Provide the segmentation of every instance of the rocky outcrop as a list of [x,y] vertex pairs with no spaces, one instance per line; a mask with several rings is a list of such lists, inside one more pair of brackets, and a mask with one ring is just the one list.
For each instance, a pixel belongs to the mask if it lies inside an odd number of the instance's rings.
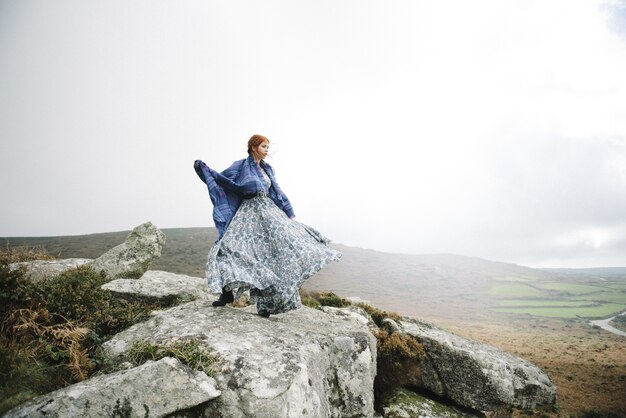
[[159,302],[163,305],[170,305],[177,303],[199,299],[207,299],[214,300],[216,297],[210,294],[205,279],[161,271],[151,270],[145,273],[140,279],[117,279],[103,285],[102,288],[110,291],[114,294],[122,298],[131,300],[135,299],[139,299],[151,302]]
[[[511,408],[532,409],[539,405],[554,404],[556,400],[556,388],[547,375],[535,365],[518,357],[489,345],[460,337],[428,323],[407,317],[399,323],[389,318],[383,319],[381,326],[391,332],[397,332],[410,335],[423,345],[426,356],[420,365],[420,372],[412,377],[411,384],[424,389],[464,407],[480,411],[503,411]],[[327,313],[340,318],[350,319],[375,327],[369,315],[359,307],[352,306],[345,308],[321,308]]]
[[126,278],[135,279],[141,277],[148,269],[153,260],[158,259],[161,255],[161,251],[165,241],[165,234],[154,226],[151,222],[147,222],[133,229],[125,241],[125,242],[111,249],[93,261],[90,265],[97,271],[104,270],[110,278],[114,279],[119,278]]
[[[158,301],[163,305],[180,304],[172,308],[153,312],[151,318],[116,335],[103,345],[104,358],[119,365],[125,362],[134,342],[149,342],[165,345],[176,340],[192,339],[218,358],[214,379],[190,369],[171,358],[103,376],[98,376],[35,399],[11,411],[5,416],[114,416],[121,408],[132,416],[148,416],[267,417],[373,417],[377,346],[374,334],[381,327],[392,333],[408,335],[423,344],[426,356],[415,370],[410,383],[459,405],[478,411],[509,411],[511,407],[528,409],[555,402],[556,389],[546,374],[530,363],[491,346],[462,338],[425,322],[406,317],[399,321],[377,317],[377,324],[361,307],[350,306],[342,308],[324,307],[312,309],[306,307],[287,313],[264,318],[257,315],[254,308],[213,307],[210,302],[217,298],[207,291],[205,279],[157,271],[144,272],[152,260],[159,256],[164,240],[162,233],[148,223],[136,228],[125,242],[96,260],[76,259],[29,263],[33,280],[88,263],[116,278],[102,286],[122,298]],[[400,390],[383,405],[383,417],[470,417],[471,413],[449,408],[407,390]]]
[[407,318],[399,324],[404,333],[411,335],[424,345],[426,356],[421,367],[421,372],[412,382],[417,386],[423,388],[463,406],[478,410],[486,411],[499,410],[503,406],[527,409],[531,409],[540,404],[553,404],[556,400],[556,389],[548,376],[536,366],[509,353],[479,342],[465,339],[429,324],[414,319]]
[[167,357],[156,362],[149,361],[137,367],[110,374],[95,377],[36,398],[8,412],[4,417],[20,418],[49,417],[53,418],[76,417],[112,417],[116,416],[141,417],[160,417],[204,403],[219,396],[221,392],[216,389],[216,382],[203,372],[193,371],[175,359]]
[[158,312],[148,321],[134,326],[116,335],[103,346],[107,358],[123,361],[134,341],[147,341],[162,344],[184,337],[198,340],[219,359],[215,376],[221,396],[195,410],[205,416],[240,417],[331,417],[373,417],[374,398],[372,389],[376,371],[376,341],[366,325],[345,318],[341,319],[317,310],[305,307],[285,314],[272,316],[268,319],[258,316],[253,307],[239,309],[228,307],[214,308],[208,300],[199,300]]
[[387,399],[382,406],[382,418],[414,418],[418,417],[429,418],[471,418],[484,416],[481,414],[477,414],[462,411],[452,406],[446,405],[413,392],[405,389],[400,389]]
[[148,269],[151,263],[161,256],[161,251],[165,241],[165,234],[154,226],[150,221],[133,229],[127,238],[125,242],[113,248],[94,260],[78,258],[48,261],[38,260],[11,264],[11,268],[24,268],[26,272],[25,277],[35,281],[56,276],[71,268],[77,267],[81,265],[90,265],[97,271],[104,271],[111,279],[122,278],[135,279],[141,277]]

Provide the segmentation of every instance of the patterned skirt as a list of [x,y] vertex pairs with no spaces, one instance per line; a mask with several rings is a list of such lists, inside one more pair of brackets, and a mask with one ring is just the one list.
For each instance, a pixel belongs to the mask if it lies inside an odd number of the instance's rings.
[[285,312],[301,307],[301,302],[298,290],[304,281],[332,261],[338,261],[341,257],[341,253],[329,247],[330,241],[313,228],[291,219],[267,197],[258,196],[243,201],[223,236],[209,251],[206,267],[206,275],[210,293],[221,294],[223,288],[229,290],[237,289],[236,299],[249,289],[251,302],[256,302],[257,312],[265,311],[272,314]]

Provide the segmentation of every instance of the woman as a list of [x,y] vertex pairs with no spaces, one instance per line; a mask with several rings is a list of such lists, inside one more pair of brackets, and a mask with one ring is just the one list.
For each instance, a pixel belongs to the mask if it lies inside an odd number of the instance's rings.
[[269,149],[269,139],[260,135],[253,135],[248,142],[248,158],[234,162],[227,170],[218,173],[199,160],[195,160],[194,167],[199,177],[207,184],[211,200],[214,206],[213,217],[219,236],[216,242],[209,252],[206,267],[206,273],[209,289],[212,293],[221,294],[213,306],[221,306],[234,301],[233,290],[238,288],[236,299],[246,290],[250,291],[251,301],[256,301],[257,313],[264,317],[298,308],[301,304],[298,290],[306,279],[313,275],[331,261],[339,261],[341,253],[329,247],[329,241],[314,229],[294,220],[295,215],[290,202],[276,181],[273,168],[265,162]]

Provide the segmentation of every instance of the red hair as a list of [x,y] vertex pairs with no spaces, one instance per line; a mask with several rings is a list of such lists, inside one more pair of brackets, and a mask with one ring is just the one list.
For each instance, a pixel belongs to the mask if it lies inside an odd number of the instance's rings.
[[264,142],[267,141],[269,144],[269,140],[266,137],[261,135],[255,134],[249,139],[248,144],[248,154],[252,154],[254,148],[258,147],[260,145]]

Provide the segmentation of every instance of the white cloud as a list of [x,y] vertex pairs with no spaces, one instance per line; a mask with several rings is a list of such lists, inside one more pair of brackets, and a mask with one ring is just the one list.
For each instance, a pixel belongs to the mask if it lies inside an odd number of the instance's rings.
[[[626,38],[614,25],[626,15],[621,1],[393,1],[236,1],[227,3],[144,1],[129,2],[38,1],[5,3],[0,12],[0,146],[1,186],[9,203],[0,210],[0,235],[39,235],[81,233],[127,229],[148,218],[163,227],[210,225],[210,204],[190,165],[198,157],[220,170],[245,155],[245,140],[253,133],[267,134],[272,141],[274,166],[302,221],[310,223],[335,240],[347,244],[403,252],[452,252],[515,261],[567,260],[564,243],[573,242],[572,255],[590,265],[601,249],[603,262],[626,264],[619,242],[626,199]],[[616,236],[600,234],[617,228]]]

